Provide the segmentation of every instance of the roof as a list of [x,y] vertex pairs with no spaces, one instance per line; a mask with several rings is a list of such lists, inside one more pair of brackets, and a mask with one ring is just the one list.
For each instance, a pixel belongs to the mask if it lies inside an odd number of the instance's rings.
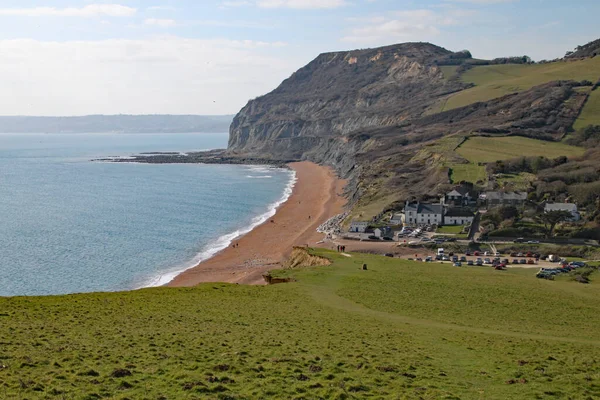
[[547,203],[545,206],[544,210],[547,211],[561,211],[578,212],[578,209],[576,204],[570,203]]
[[525,201],[527,198],[527,193],[523,192],[486,192],[482,197],[491,200],[508,200]]
[[452,208],[447,211],[445,216],[448,217],[474,217],[474,213],[471,211],[467,209],[461,208]]
[[359,225],[361,226],[370,224],[368,223],[370,222],[363,221],[353,221],[352,220],[351,225]]
[[443,204],[419,203],[412,203],[406,205],[404,210],[405,212],[410,211],[416,211],[417,214],[443,214]]
[[419,206],[418,213],[421,214],[443,214],[443,206],[440,204],[427,204],[420,203]]

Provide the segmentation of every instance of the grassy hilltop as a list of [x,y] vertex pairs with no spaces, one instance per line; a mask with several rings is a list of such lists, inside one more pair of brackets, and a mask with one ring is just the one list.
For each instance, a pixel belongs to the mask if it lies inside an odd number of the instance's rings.
[[[447,265],[432,265],[366,255],[341,256],[327,251],[315,252],[333,259],[333,265],[280,272],[276,274],[295,277],[298,282],[264,287],[212,284],[186,289],[157,288],[125,293],[91,294],[50,297],[0,299],[0,399],[177,399],[330,398],[517,399],[595,398],[600,396],[600,319],[600,286],[595,282],[585,285],[569,281],[536,280],[531,270],[494,271],[490,268],[455,268]],[[359,270],[363,263],[368,263],[368,271]]]

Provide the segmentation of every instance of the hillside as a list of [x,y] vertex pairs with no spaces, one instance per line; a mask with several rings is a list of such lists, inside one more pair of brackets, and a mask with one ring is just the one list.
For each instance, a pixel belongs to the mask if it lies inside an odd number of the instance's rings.
[[233,116],[170,115],[91,115],[78,117],[40,117],[18,116],[0,116],[0,133],[92,133],[115,132],[138,133],[178,133],[193,132],[210,133],[227,132]]
[[[293,276],[298,282],[264,287],[217,284],[208,284],[186,289],[159,288],[123,293],[90,294],[48,297],[0,299],[0,396],[4,399],[100,399],[163,399],[198,398],[221,399],[285,398],[476,398],[497,399],[520,398],[594,398],[600,396],[598,383],[600,368],[596,360],[600,357],[598,287],[596,274],[588,286],[566,280],[549,281],[536,279],[530,270],[495,271],[491,268],[457,268],[440,264],[428,264],[357,254],[347,257],[323,249],[315,253],[333,259],[333,265],[276,272],[278,276]],[[360,271],[361,264],[368,263],[368,271]]]
[[452,176],[487,182],[485,166],[473,164],[453,151],[427,151],[437,147],[438,141],[448,137],[466,138],[471,135],[520,136],[543,141],[560,141],[589,122],[594,123],[600,111],[597,107],[597,83],[600,79],[600,59],[596,57],[580,57],[535,64],[526,56],[485,60],[474,60],[468,50],[456,53],[428,43],[407,43],[381,48],[322,54],[295,73],[272,92],[249,102],[235,117],[231,127],[228,152],[232,156],[262,157],[279,160],[304,159],[334,166],[340,175],[349,179],[348,194],[352,201],[354,213],[366,217],[375,215],[394,202],[410,197],[439,193],[455,180]]

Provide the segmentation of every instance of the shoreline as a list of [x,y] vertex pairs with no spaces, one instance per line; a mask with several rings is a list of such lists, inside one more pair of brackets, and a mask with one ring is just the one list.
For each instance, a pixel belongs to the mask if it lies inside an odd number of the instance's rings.
[[346,201],[341,195],[346,182],[338,178],[331,168],[304,161],[289,163],[288,167],[295,172],[290,195],[276,207],[275,212],[272,216],[267,216],[265,221],[255,226],[249,231],[236,238],[228,246],[192,267],[180,273],[165,285],[171,287],[183,287],[194,286],[201,283],[218,282],[248,284],[265,284],[262,274],[270,270],[279,268],[294,246],[315,245],[324,238],[325,234],[317,232],[317,228],[331,217],[342,212]]

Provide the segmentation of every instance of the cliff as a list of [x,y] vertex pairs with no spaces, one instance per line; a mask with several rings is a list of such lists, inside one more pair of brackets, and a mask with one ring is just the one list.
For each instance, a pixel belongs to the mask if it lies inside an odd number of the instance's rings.
[[320,160],[325,156],[322,147],[330,148],[337,139],[341,139],[354,132],[375,127],[392,126],[416,115],[421,115],[441,96],[460,90],[465,84],[445,80],[441,69],[435,65],[435,60],[444,59],[454,53],[430,44],[416,43],[407,43],[377,49],[361,50],[321,54],[313,61],[299,70],[272,92],[249,102],[234,119],[230,130],[229,151],[238,153],[270,155],[279,158],[314,158]]

